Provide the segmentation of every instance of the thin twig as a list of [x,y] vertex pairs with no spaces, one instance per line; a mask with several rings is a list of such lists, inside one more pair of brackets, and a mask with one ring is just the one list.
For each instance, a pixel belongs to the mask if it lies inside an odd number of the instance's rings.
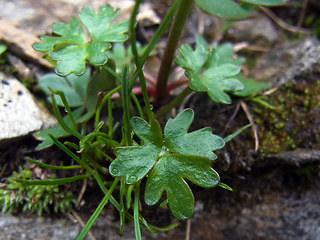
[[[77,222],[81,225],[82,228],[84,228],[85,224],[84,222],[78,214],[73,210],[70,211],[72,212],[68,212],[67,215],[72,221]],[[88,235],[89,236],[91,240],[96,240],[92,233],[89,230]]]
[[187,222],[186,235],[185,240],[190,240],[191,226],[191,219],[187,220]]
[[307,9],[308,5],[308,0],[303,0],[303,3],[300,15],[298,20],[297,27],[301,27],[302,26],[305,19]]
[[184,108],[185,110],[185,106],[186,104],[195,93],[196,92],[193,92],[191,93],[187,96],[185,98],[181,104],[178,110],[178,112],[181,112]]
[[252,128],[251,126],[254,135],[255,141],[255,150],[257,153],[259,146],[259,140],[257,128],[255,124],[254,125],[254,121],[249,109],[247,105],[244,101],[240,101],[241,108],[242,108],[245,113],[247,117],[247,118],[252,125]]
[[298,27],[292,26],[286,23],[281,19],[276,16],[270,9],[263,7],[259,6],[259,9],[262,11],[269,17],[280,27],[288,31],[296,33],[297,32],[305,33],[306,34],[310,33],[310,31],[306,29]]
[[241,43],[234,44],[233,48],[235,53],[236,52],[237,52],[243,49],[246,49],[251,51],[264,52],[269,52],[271,49],[267,47],[264,47],[255,45],[251,45],[247,42],[239,42]]
[[238,113],[240,108],[240,104],[238,102],[236,106],[236,107],[232,115],[229,119],[227,123],[225,125],[224,130],[218,135],[223,136],[226,131],[229,127],[231,123],[235,118]]
[[78,207],[81,201],[86,190],[87,184],[87,178],[86,178],[83,180],[83,184],[79,195],[77,199],[76,207]]

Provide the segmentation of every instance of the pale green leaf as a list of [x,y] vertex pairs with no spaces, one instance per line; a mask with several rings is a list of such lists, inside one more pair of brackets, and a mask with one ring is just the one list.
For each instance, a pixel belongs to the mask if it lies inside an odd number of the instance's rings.
[[[83,75],[79,76],[72,74],[65,77],[62,77],[52,73],[45,75],[38,80],[38,83],[42,90],[48,95],[52,94],[49,89],[58,90],[63,92],[70,107],[75,107],[80,106],[84,104],[86,99],[86,91],[88,84],[90,80],[90,70],[88,69]],[[55,94],[55,100],[59,106],[64,106],[59,96]]]
[[241,5],[232,0],[195,0],[195,1],[201,9],[213,15],[214,15],[225,18],[234,19],[242,18],[247,17],[250,15],[250,11]]
[[270,87],[270,83],[266,82],[259,82],[253,79],[244,77],[245,76],[240,75],[239,74],[237,78],[242,82],[242,84],[245,86],[244,89],[237,91],[234,92],[234,95],[240,97],[252,97],[256,95],[263,90],[268,89],[266,88]]
[[[114,9],[109,5],[102,5],[97,13],[95,13],[93,8],[88,6],[83,8],[79,14],[79,19],[75,17],[71,18],[69,23],[57,22],[53,24],[53,32],[58,36],[41,36],[41,42],[33,44],[35,50],[47,52],[50,59],[56,61],[56,72],[60,75],[65,76],[71,73],[75,73],[76,75],[80,75],[84,73],[86,63],[88,62],[96,66],[104,65],[109,59],[107,51],[111,48],[111,42],[124,42],[127,38],[126,34],[128,27],[128,21],[126,20],[113,24],[112,22],[120,11]],[[86,36],[85,32],[88,32],[89,36]]]
[[273,6],[282,5],[286,3],[288,1],[286,0],[240,0],[247,3],[258,5],[271,6]]
[[0,44],[0,56],[2,54],[7,50],[7,46],[2,44]]

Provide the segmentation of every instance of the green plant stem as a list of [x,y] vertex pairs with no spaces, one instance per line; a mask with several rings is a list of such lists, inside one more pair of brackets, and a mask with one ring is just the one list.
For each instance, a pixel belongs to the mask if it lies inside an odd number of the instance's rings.
[[131,10],[131,14],[129,22],[129,30],[130,42],[134,59],[135,63],[137,69],[139,69],[139,74],[138,74],[143,97],[146,109],[147,115],[149,122],[152,120],[152,116],[153,116],[146,86],[146,82],[142,69],[143,63],[142,65],[138,55],[136,37],[135,29],[136,23],[136,16],[138,12],[139,6],[141,2],[141,0],[135,0],[135,5],[132,11]]
[[96,127],[98,123],[99,125],[100,120],[100,116],[102,109],[103,106],[108,99],[110,97],[115,93],[120,91],[121,90],[121,86],[119,86],[107,93],[103,98],[98,104],[95,117],[95,125]]
[[60,185],[64,184],[69,183],[87,178],[88,178],[93,174],[85,174],[83,175],[78,175],[71,177],[64,178],[58,179],[35,179],[31,180],[15,179],[15,181],[22,183],[26,185]]
[[166,47],[162,61],[160,67],[157,80],[157,85],[156,89],[157,93],[157,98],[158,102],[160,102],[167,97],[166,89],[169,76],[173,59],[174,59],[175,52],[186,21],[192,8],[193,0],[183,0],[180,4],[174,20],[170,31]]
[[107,175],[108,173],[98,162],[94,161],[90,155],[85,152],[82,152],[83,158],[87,160],[87,162],[92,164],[95,169],[96,170],[100,171],[103,175]]
[[120,76],[110,67],[107,65],[103,65],[104,68],[113,76],[119,81],[121,82],[122,80]]
[[[141,215],[140,217],[140,223],[144,225],[150,232],[154,232],[154,233],[158,231],[167,231],[179,225],[181,223],[174,223],[169,225],[165,227],[159,227],[149,224]],[[108,190],[103,183],[103,182],[97,172],[93,172],[93,177],[97,182],[102,191],[106,194],[108,191]],[[116,199],[111,195],[109,200],[118,211],[120,211],[120,205]],[[134,217],[126,211],[125,214],[127,219],[132,220],[134,220]]]
[[90,218],[87,222],[85,226],[77,238],[77,240],[81,240],[85,238],[85,237],[96,220],[107,203],[108,203],[109,199],[112,195],[111,195],[114,189],[118,183],[119,182],[119,178],[116,178],[110,188],[107,192],[94,212]]
[[137,110],[138,110],[140,117],[144,119],[144,115],[140,104],[138,99],[134,93],[132,91],[131,93],[131,97],[136,106]]
[[123,139],[126,146],[131,145],[132,145],[131,136],[131,126],[130,122],[129,103],[129,99],[128,80],[128,67],[125,67],[124,70],[122,82],[121,94],[123,107],[123,124],[124,134]]
[[134,206],[134,220],[135,236],[136,240],[141,240],[141,234],[139,218],[139,206],[140,188],[140,182],[136,184],[135,189]]
[[112,105],[111,97],[110,95],[107,99],[108,103],[107,102],[108,106],[108,130],[109,128],[108,132],[109,138],[112,139],[113,137],[113,120]]
[[129,185],[127,190],[126,197],[126,208],[129,209],[130,209],[131,205],[131,194],[134,187],[134,185]]
[[66,141],[63,143],[65,145],[73,148],[77,151],[81,150],[80,149],[79,145],[76,144],[72,142]]
[[125,212],[124,201],[124,197],[126,189],[125,177],[122,177],[120,183],[120,212],[119,210],[120,216],[120,226],[119,235],[122,235],[124,230],[125,224]]
[[49,136],[54,143],[62,150],[73,159],[84,169],[85,169],[90,173],[94,172],[94,170],[85,162],[75,154],[71,151],[57,139],[53,136],[50,133]]
[[156,118],[159,118],[164,116],[165,115],[172,109],[181,103],[185,98],[187,96],[194,91],[189,87],[187,87],[179,94],[168,104],[159,109],[157,113],[156,114]]
[[[82,139],[83,137],[82,135],[73,129],[68,126],[64,121],[60,112],[59,108],[53,95],[51,95],[52,107],[53,105],[53,111],[58,121],[58,122],[64,130],[68,132],[79,139]],[[72,121],[70,117],[71,115],[73,120],[73,117],[71,112],[70,112],[68,112],[68,115],[71,121]]]
[[[171,7],[161,22],[158,28],[153,37],[144,51],[140,59],[141,61],[141,65],[143,65],[156,45],[158,41],[164,32],[167,28],[170,22],[178,8],[182,0],[175,0]],[[142,69],[137,68],[134,73],[129,82],[130,82],[130,88],[128,89],[132,89],[136,79],[138,77],[139,73]]]
[[[104,193],[105,194],[107,194],[109,190],[106,188],[98,172],[93,170],[90,166],[81,159],[75,154],[72,152],[64,145],[61,142],[51,135],[49,135],[53,142],[68,155],[76,161],[82,168],[87,170],[92,176],[96,181],[101,189]],[[175,227],[180,224],[178,223],[170,224],[169,226],[165,227],[159,227],[148,224],[146,220],[141,216],[140,219],[141,224],[142,224],[148,228],[151,232],[160,231],[166,231]],[[119,212],[120,210],[120,205],[114,197],[111,194],[109,199],[110,201]],[[130,219],[128,220],[133,220],[134,218],[133,216],[126,211],[125,214],[126,218]],[[88,176],[89,178],[89,173]]]
[[34,160],[30,158],[26,158],[26,160],[34,164],[35,164],[40,167],[51,169],[59,170],[63,170],[78,169],[82,167],[79,165],[63,166],[59,166],[55,165],[47,164]]
[[120,145],[117,141],[110,139],[109,140],[109,135],[103,132],[94,132],[90,133],[86,136],[80,141],[81,148],[85,148],[83,147],[91,140],[96,137],[103,137],[103,139],[101,139],[107,146],[116,147]]
[[70,107],[67,101],[63,92],[62,91],[50,89],[51,92],[55,94],[59,95],[62,102],[69,117],[73,127],[74,131],[78,131],[77,123],[76,122],[72,114],[71,108]]

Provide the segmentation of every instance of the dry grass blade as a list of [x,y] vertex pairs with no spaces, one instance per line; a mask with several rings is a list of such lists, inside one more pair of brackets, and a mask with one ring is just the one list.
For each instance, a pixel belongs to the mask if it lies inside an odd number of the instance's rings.
[[259,140],[257,128],[255,124],[254,125],[254,121],[249,109],[246,103],[242,101],[240,101],[241,108],[242,108],[246,115],[249,121],[252,124],[252,128],[251,126],[254,135],[255,141],[255,151],[257,152],[259,148]]
[[292,26],[286,23],[281,19],[274,14],[270,9],[263,7],[260,6],[259,9],[262,11],[269,17],[280,27],[288,31],[293,32],[300,32],[305,34],[309,34],[310,32],[311,31],[300,27],[298,27]]

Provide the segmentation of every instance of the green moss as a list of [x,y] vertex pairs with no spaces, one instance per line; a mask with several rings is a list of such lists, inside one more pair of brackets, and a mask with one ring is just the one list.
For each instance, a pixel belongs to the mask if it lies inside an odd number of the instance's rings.
[[298,148],[320,148],[319,125],[320,121],[318,118],[320,111],[320,81],[311,82],[299,81],[299,82],[286,84],[281,87],[273,94],[266,96],[265,95],[263,100],[275,107],[275,109],[269,109],[257,103],[253,103],[252,111],[255,121],[258,126],[258,132],[260,143],[260,152],[265,154],[272,153],[276,153],[284,151],[289,151]]
[[[13,172],[12,176],[7,178],[7,183],[3,184],[0,188],[0,208],[2,212],[15,212],[19,209],[26,211],[36,212],[40,216],[45,210],[48,214],[53,207],[54,212],[65,212],[71,209],[76,202],[76,198],[72,192],[60,192],[58,185],[25,185],[15,180],[18,179],[29,180],[34,178],[31,170],[27,167],[20,167],[18,172]],[[49,178],[54,179],[56,175],[53,175]]]

